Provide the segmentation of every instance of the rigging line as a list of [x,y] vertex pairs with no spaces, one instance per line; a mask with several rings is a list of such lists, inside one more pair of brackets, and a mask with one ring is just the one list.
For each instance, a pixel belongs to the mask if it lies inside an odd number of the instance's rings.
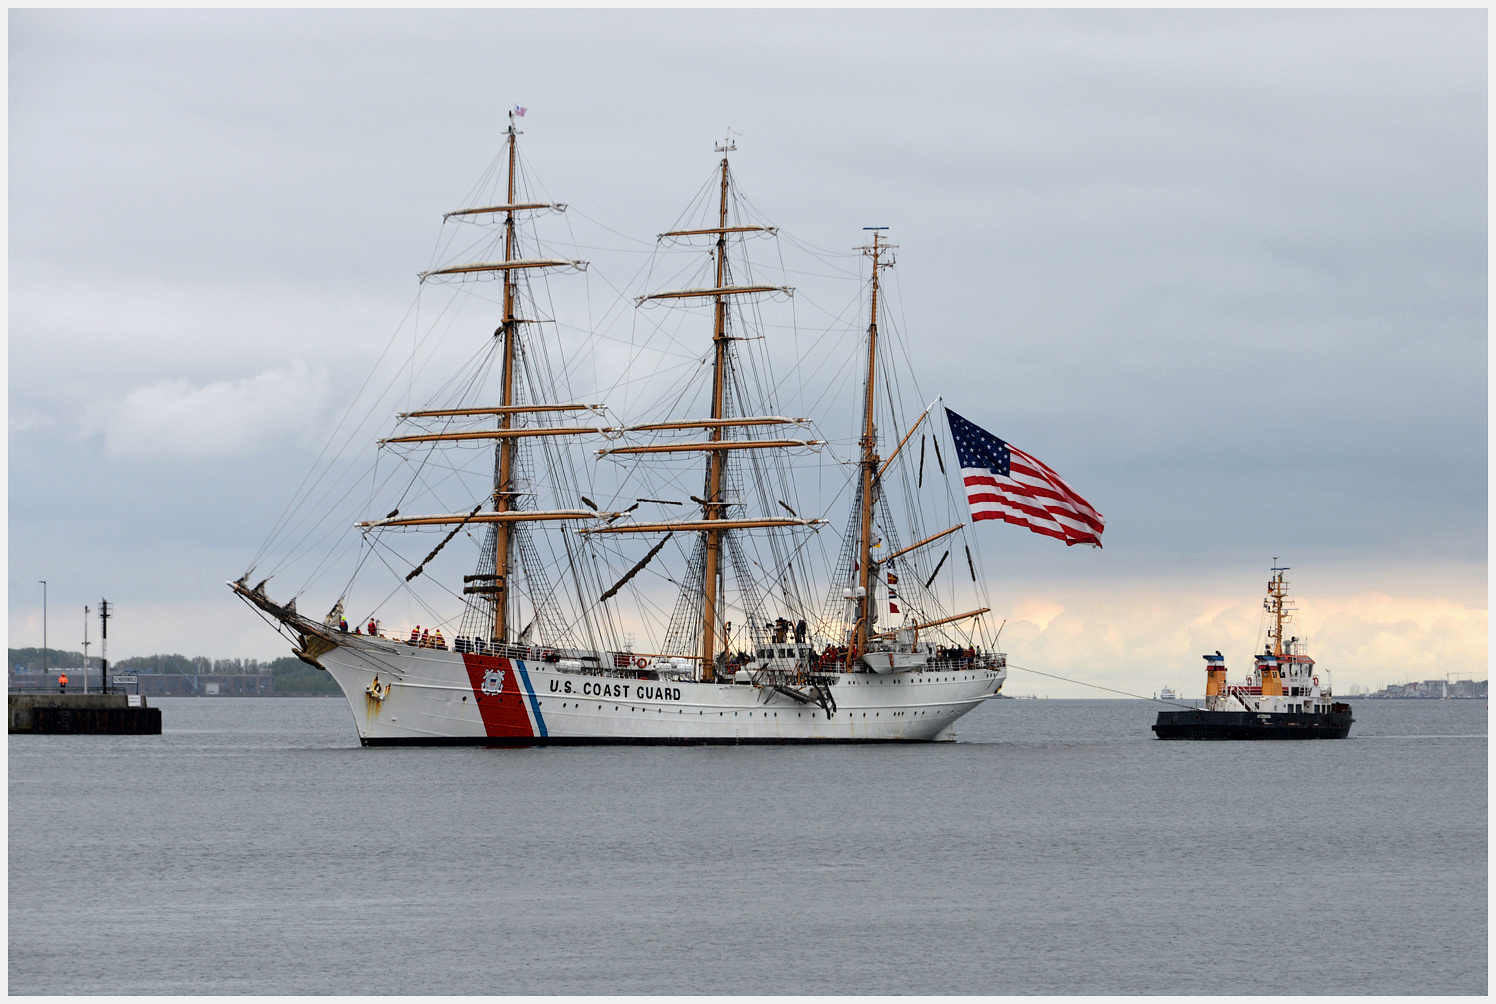
[[293,636],[281,622],[270,617],[257,606],[246,600],[244,602],[252,609],[268,624],[289,643],[294,646],[299,644],[299,639]]
[[[404,589],[408,599],[412,600],[433,618],[431,623],[432,627],[439,627],[445,623],[448,628],[452,627],[452,618],[443,618],[434,606],[426,602],[425,597],[421,596],[402,582],[395,587],[395,594]],[[389,562],[384,560],[384,555],[378,555],[378,560],[384,561],[384,567],[389,570],[390,574],[398,576],[400,572],[395,572],[395,568]],[[437,587],[446,592],[449,596],[456,597],[456,594],[449,590],[438,582]],[[390,602],[388,596],[380,606],[384,606],[384,603]],[[378,613],[378,607],[374,607],[374,612]],[[393,592],[389,594],[393,597]]]
[[307,472],[277,519],[265,541],[256,553],[251,564],[258,564],[281,529],[281,525],[295,508],[304,488],[320,465],[323,458],[336,440],[339,432],[353,412],[353,405],[362,395],[378,371],[405,324],[417,307],[419,300],[418,294],[408,307],[406,313],[394,330],[383,349],[345,410],[317,456],[309,466]]
[[[435,619],[434,624],[449,624],[451,617],[443,618],[425,598],[416,593],[406,582],[402,582],[395,590],[405,589],[407,593],[415,602],[428,611],[429,615]],[[426,580],[431,582],[454,599],[461,601],[462,598],[437,580]],[[379,555],[380,559],[393,575],[399,575],[398,571],[385,559],[383,555]],[[381,541],[375,540],[375,545],[383,545],[397,557],[401,557]],[[400,560],[405,560],[402,556]]]
[[569,211],[608,232],[625,240],[640,244],[652,252],[657,250],[658,242],[649,241],[634,237],[619,231],[615,230],[599,220],[574,207],[569,206]]
[[[308,510],[301,518],[293,522],[281,520],[271,540],[300,532],[307,522],[311,520],[311,527],[305,530],[302,539],[292,546],[288,555],[298,553],[307,539],[318,531],[325,522],[335,516],[336,506],[329,508],[319,518],[314,515],[327,500],[327,494],[317,495],[322,484],[330,480],[335,485],[352,474],[353,458],[348,458],[342,473],[332,473],[339,463],[336,459],[323,474],[319,476],[308,490],[293,497],[292,504],[296,504],[298,498],[303,509]],[[368,407],[337,451],[339,456],[345,455],[353,445],[354,438],[370,421],[398,380],[398,373]],[[345,418],[352,413],[354,405],[362,395],[383,361],[383,354],[357,395],[352,398],[345,413]],[[320,454],[308,476],[308,480],[322,459]],[[327,442],[329,447],[337,434],[336,429]],[[345,501],[349,493],[345,491],[337,502]],[[286,565],[284,560],[277,565],[277,569]],[[267,540],[266,548],[271,541]]]
[[405,581],[409,582],[422,573],[425,567],[463,528],[482,507],[486,499],[478,503],[471,511],[466,518],[456,525],[428,555],[423,559],[421,563],[405,576]]
[[[406,584],[402,579],[386,597],[382,600],[370,611],[369,616],[372,620],[375,617],[386,603],[402,590],[406,588]],[[375,555],[389,568],[388,562],[384,561],[382,556]],[[400,574],[390,567],[390,571],[397,576]],[[374,550],[371,545],[370,553],[374,555]]]
[[1141,700],[1194,710],[1200,710],[1192,705],[1152,698],[1060,676],[1008,663],[1007,668],[1014,669],[1047,677],[1065,682],[1118,694]]

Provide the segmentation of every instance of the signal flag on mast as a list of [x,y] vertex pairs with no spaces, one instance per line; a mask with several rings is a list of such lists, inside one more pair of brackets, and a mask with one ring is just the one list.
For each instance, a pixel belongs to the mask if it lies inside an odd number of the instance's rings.
[[997,518],[1064,541],[1068,545],[1088,543],[1101,548],[1100,536],[1104,530],[1104,517],[1042,462],[980,428],[947,408],[946,412],[959,459],[973,521]]

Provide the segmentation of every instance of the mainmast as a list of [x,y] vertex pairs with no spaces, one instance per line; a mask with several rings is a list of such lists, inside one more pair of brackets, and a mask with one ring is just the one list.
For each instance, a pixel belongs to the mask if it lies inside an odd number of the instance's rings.
[[[704,420],[658,422],[626,427],[620,431],[708,430],[705,439],[682,443],[668,442],[602,449],[597,454],[616,456],[699,452],[707,455],[704,498],[692,498],[702,505],[702,518],[645,523],[625,521],[582,529],[583,534],[656,533],[692,532],[700,534],[700,640],[694,658],[700,660],[702,681],[713,681],[719,640],[718,623],[723,608],[722,580],[724,537],[729,530],[814,526],[823,520],[766,516],[729,519],[724,493],[729,452],[820,446],[819,440],[762,439],[749,436],[729,438],[729,430],[801,422],[780,416],[727,416],[731,370],[728,306],[732,296],[793,292],[788,287],[760,284],[732,285],[728,261],[729,237],[774,230],[772,226],[753,224],[728,225],[731,177],[727,154],[736,149],[730,138],[714,146],[723,155],[719,167],[719,202],[716,226],[668,231],[659,235],[660,240],[711,235],[714,241],[714,284],[709,288],[670,290],[638,297],[638,303],[712,300],[713,306],[713,361],[710,417]],[[697,613],[693,608],[684,623],[693,624]]]
[[848,654],[848,665],[858,655],[866,652],[876,618],[876,608],[873,593],[872,527],[878,481],[878,459],[875,420],[876,360],[880,269],[893,264],[881,261],[883,252],[893,248],[881,240],[882,227],[874,227],[872,244],[858,249],[873,259],[863,431],[859,443],[861,450],[861,488],[859,496],[861,506],[858,545],[858,590],[854,596],[857,606],[857,615],[852,642]]
[[[701,652],[702,680],[710,682],[714,677],[716,612],[719,595],[718,585],[722,529],[708,528],[705,538],[705,563],[702,580],[703,596],[703,623]],[[725,294],[719,293],[714,297],[714,358],[711,420],[718,424],[724,417],[724,397],[728,340],[726,330],[727,302]],[[715,288],[722,291],[726,284],[726,251],[729,173],[728,153],[736,149],[730,138],[714,148],[723,154],[720,166],[720,195],[715,259]],[[710,450],[708,454],[704,519],[709,522],[723,519],[722,481],[725,453],[721,450]],[[710,442],[721,442],[725,426],[716,424],[711,427]]]

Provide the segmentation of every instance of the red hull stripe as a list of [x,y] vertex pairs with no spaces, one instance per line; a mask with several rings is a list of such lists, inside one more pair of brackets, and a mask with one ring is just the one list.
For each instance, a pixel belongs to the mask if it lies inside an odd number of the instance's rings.
[[[513,659],[473,654],[464,654],[463,658],[474,696],[480,712],[487,736],[509,738],[535,736],[535,730],[525,703],[526,699]],[[484,693],[484,681],[494,672],[502,679],[497,693]]]

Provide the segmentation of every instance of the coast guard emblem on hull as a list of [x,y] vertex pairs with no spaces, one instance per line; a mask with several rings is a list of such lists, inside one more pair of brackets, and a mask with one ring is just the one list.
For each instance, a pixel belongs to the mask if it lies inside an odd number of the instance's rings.
[[502,693],[504,681],[504,671],[500,669],[491,669],[485,674],[480,688],[483,694],[498,695]]

